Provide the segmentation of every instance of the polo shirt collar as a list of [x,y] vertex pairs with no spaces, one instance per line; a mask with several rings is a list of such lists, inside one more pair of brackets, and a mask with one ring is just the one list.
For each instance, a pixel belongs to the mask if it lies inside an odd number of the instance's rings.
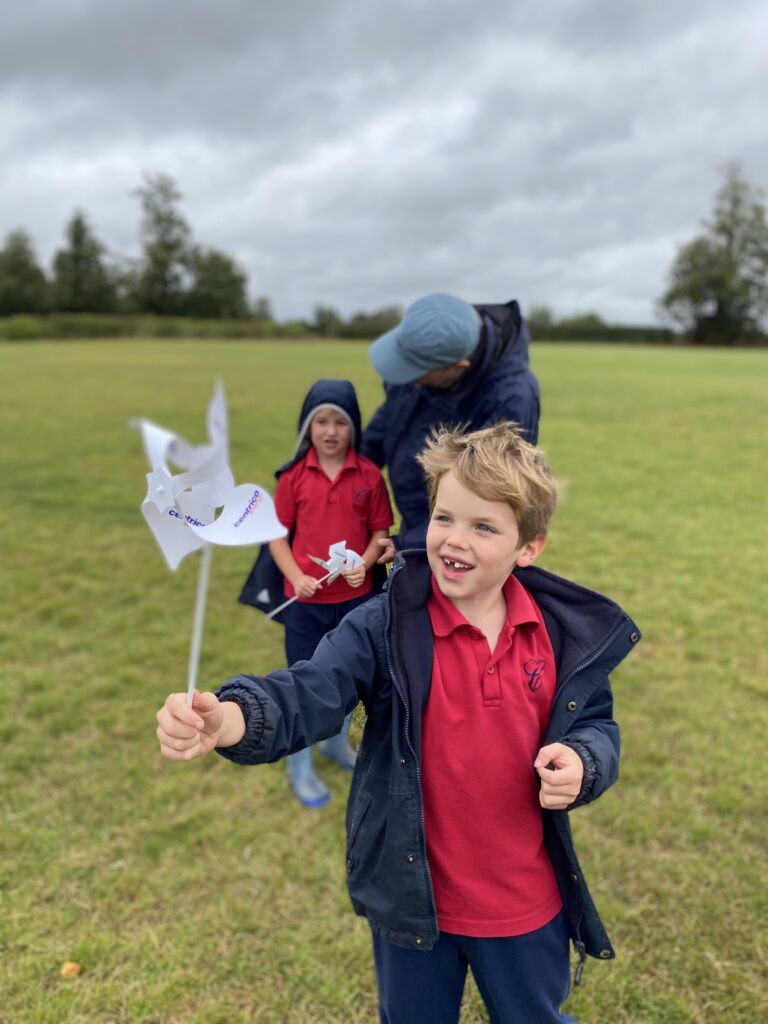
[[[348,448],[344,464],[341,468],[340,472],[344,472],[348,469],[358,469],[358,457],[351,443]],[[317,452],[314,446],[310,444],[306,457],[306,466],[322,471],[322,468],[319,463]]]
[[[507,607],[507,617],[502,633],[506,633],[518,626],[528,625],[532,628],[538,627],[539,619],[532,599],[525,587],[511,574],[502,587]],[[440,590],[434,575],[431,580],[430,613],[434,634],[443,637],[450,635],[454,630],[463,626],[473,628],[458,609]]]

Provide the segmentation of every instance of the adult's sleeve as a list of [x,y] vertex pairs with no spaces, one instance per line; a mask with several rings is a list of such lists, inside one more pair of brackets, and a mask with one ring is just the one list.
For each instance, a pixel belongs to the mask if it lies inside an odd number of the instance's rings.
[[379,530],[387,529],[393,525],[394,518],[388,491],[385,480],[379,473],[371,495],[368,518],[368,529],[372,532]]
[[538,383],[530,370],[515,375],[503,383],[495,394],[489,393],[486,397],[480,418],[482,422],[473,422],[473,429],[478,429],[495,424],[502,420],[512,420],[518,424],[526,440],[533,445],[537,445],[540,413],[540,396]]
[[388,420],[385,401],[376,411],[363,432],[361,439],[360,453],[380,467],[382,467],[387,463],[383,443],[387,432]]

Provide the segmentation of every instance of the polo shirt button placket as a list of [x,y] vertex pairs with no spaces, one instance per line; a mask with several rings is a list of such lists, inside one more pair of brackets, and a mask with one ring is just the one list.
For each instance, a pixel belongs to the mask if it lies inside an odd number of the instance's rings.
[[483,700],[485,708],[497,708],[501,706],[501,677],[496,668],[495,663],[488,666],[484,669],[483,680]]

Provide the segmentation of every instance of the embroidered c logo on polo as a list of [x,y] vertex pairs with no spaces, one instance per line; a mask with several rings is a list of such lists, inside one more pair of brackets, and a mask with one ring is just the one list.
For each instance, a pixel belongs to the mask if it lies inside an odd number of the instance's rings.
[[546,661],[543,659],[528,659],[523,666],[523,671],[527,679],[528,688],[535,693],[541,686],[543,682],[543,674],[546,667]]

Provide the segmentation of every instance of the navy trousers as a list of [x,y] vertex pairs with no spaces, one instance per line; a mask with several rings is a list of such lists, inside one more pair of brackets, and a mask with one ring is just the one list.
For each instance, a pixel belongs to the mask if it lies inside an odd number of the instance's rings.
[[[369,592],[361,597],[354,597],[348,601],[329,604],[314,604],[307,602],[295,602],[284,611],[286,663],[289,667],[297,661],[310,659],[319,643],[326,634],[336,628],[347,613],[374,595]],[[315,775],[311,746],[287,756],[287,771],[294,785]],[[326,749],[329,756],[334,756],[334,744],[337,750],[348,748],[348,735],[351,718],[348,714],[338,734],[327,740]]]
[[409,950],[394,946],[373,932],[373,947],[378,986],[381,1024],[454,1024],[458,1022],[467,969],[471,970],[493,1024],[577,1024],[574,1018],[559,1011],[569,991],[569,944],[563,917],[561,912],[544,927],[523,935],[503,938],[477,938],[441,933],[435,947],[429,951]]
[[[315,604],[297,601],[288,607],[284,613],[286,661],[288,668],[297,661],[310,659],[322,638],[329,632],[336,628],[347,613],[373,596],[369,591],[361,597],[354,597],[347,601],[329,604]],[[350,587],[350,594],[354,592]]]

